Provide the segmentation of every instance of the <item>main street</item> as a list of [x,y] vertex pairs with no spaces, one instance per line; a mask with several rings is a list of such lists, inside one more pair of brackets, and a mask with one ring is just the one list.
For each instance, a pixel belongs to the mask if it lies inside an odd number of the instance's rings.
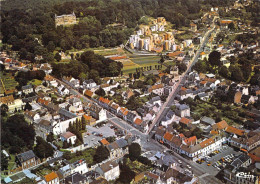
[[[202,40],[202,42],[199,49],[198,49],[196,53],[190,62],[190,63],[187,68],[187,69],[181,76],[179,82],[175,85],[173,90],[168,97],[166,101],[160,111],[157,115],[152,124],[149,128],[148,133],[150,133],[156,125],[160,122],[161,122],[162,118],[165,117],[168,112],[170,108],[173,103],[174,99],[179,91],[181,86],[184,84],[185,80],[186,77],[191,70],[192,66],[197,62],[201,52],[203,51],[203,48],[208,41],[209,37],[211,34],[215,29],[215,25],[214,24],[213,27],[213,28],[206,32]],[[214,17],[213,24],[215,23],[214,22],[215,18]],[[152,137],[153,133],[149,136]]]

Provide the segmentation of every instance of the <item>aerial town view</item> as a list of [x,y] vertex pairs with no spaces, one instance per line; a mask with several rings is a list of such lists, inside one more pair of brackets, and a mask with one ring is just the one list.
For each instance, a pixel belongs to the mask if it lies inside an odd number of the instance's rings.
[[260,184],[260,0],[25,0],[1,0],[0,66],[1,148],[1,183],[6,184],[223,184]]

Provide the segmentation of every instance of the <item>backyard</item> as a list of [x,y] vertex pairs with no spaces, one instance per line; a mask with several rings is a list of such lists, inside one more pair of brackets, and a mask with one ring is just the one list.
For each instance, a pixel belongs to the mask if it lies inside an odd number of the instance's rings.
[[246,110],[240,107],[223,103],[218,102],[214,102],[199,100],[185,99],[184,101],[188,104],[190,105],[191,110],[191,114],[194,119],[197,120],[201,117],[205,116],[210,117],[216,120],[216,122],[221,121],[219,120],[224,120],[230,125],[241,125],[247,116]]
[[15,89],[15,88],[18,84],[15,80],[11,73],[5,73],[1,72],[0,75],[1,80],[0,85],[0,93],[2,94],[6,91],[4,90],[8,90]]
[[94,163],[93,158],[96,152],[96,149],[92,148],[90,148],[86,149],[86,150],[74,153],[67,152],[63,153],[65,154],[65,158],[71,163],[77,162],[76,161],[81,159],[85,159],[87,164],[90,165],[92,165]]

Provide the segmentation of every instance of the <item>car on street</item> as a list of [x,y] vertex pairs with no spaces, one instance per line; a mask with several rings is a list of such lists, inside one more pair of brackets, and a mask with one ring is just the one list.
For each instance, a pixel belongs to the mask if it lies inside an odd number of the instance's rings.
[[179,163],[182,164],[181,160],[178,160]]
[[191,166],[189,165],[186,166],[190,169],[191,169]]

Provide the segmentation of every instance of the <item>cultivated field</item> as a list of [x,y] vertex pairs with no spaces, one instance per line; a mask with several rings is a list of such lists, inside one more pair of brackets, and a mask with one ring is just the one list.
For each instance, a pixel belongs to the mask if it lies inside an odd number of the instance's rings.
[[4,75],[1,71],[0,76],[1,79],[0,84],[0,93],[3,94],[5,92],[4,89],[7,90],[14,89],[18,84],[15,80],[13,76],[9,73],[7,73]]

